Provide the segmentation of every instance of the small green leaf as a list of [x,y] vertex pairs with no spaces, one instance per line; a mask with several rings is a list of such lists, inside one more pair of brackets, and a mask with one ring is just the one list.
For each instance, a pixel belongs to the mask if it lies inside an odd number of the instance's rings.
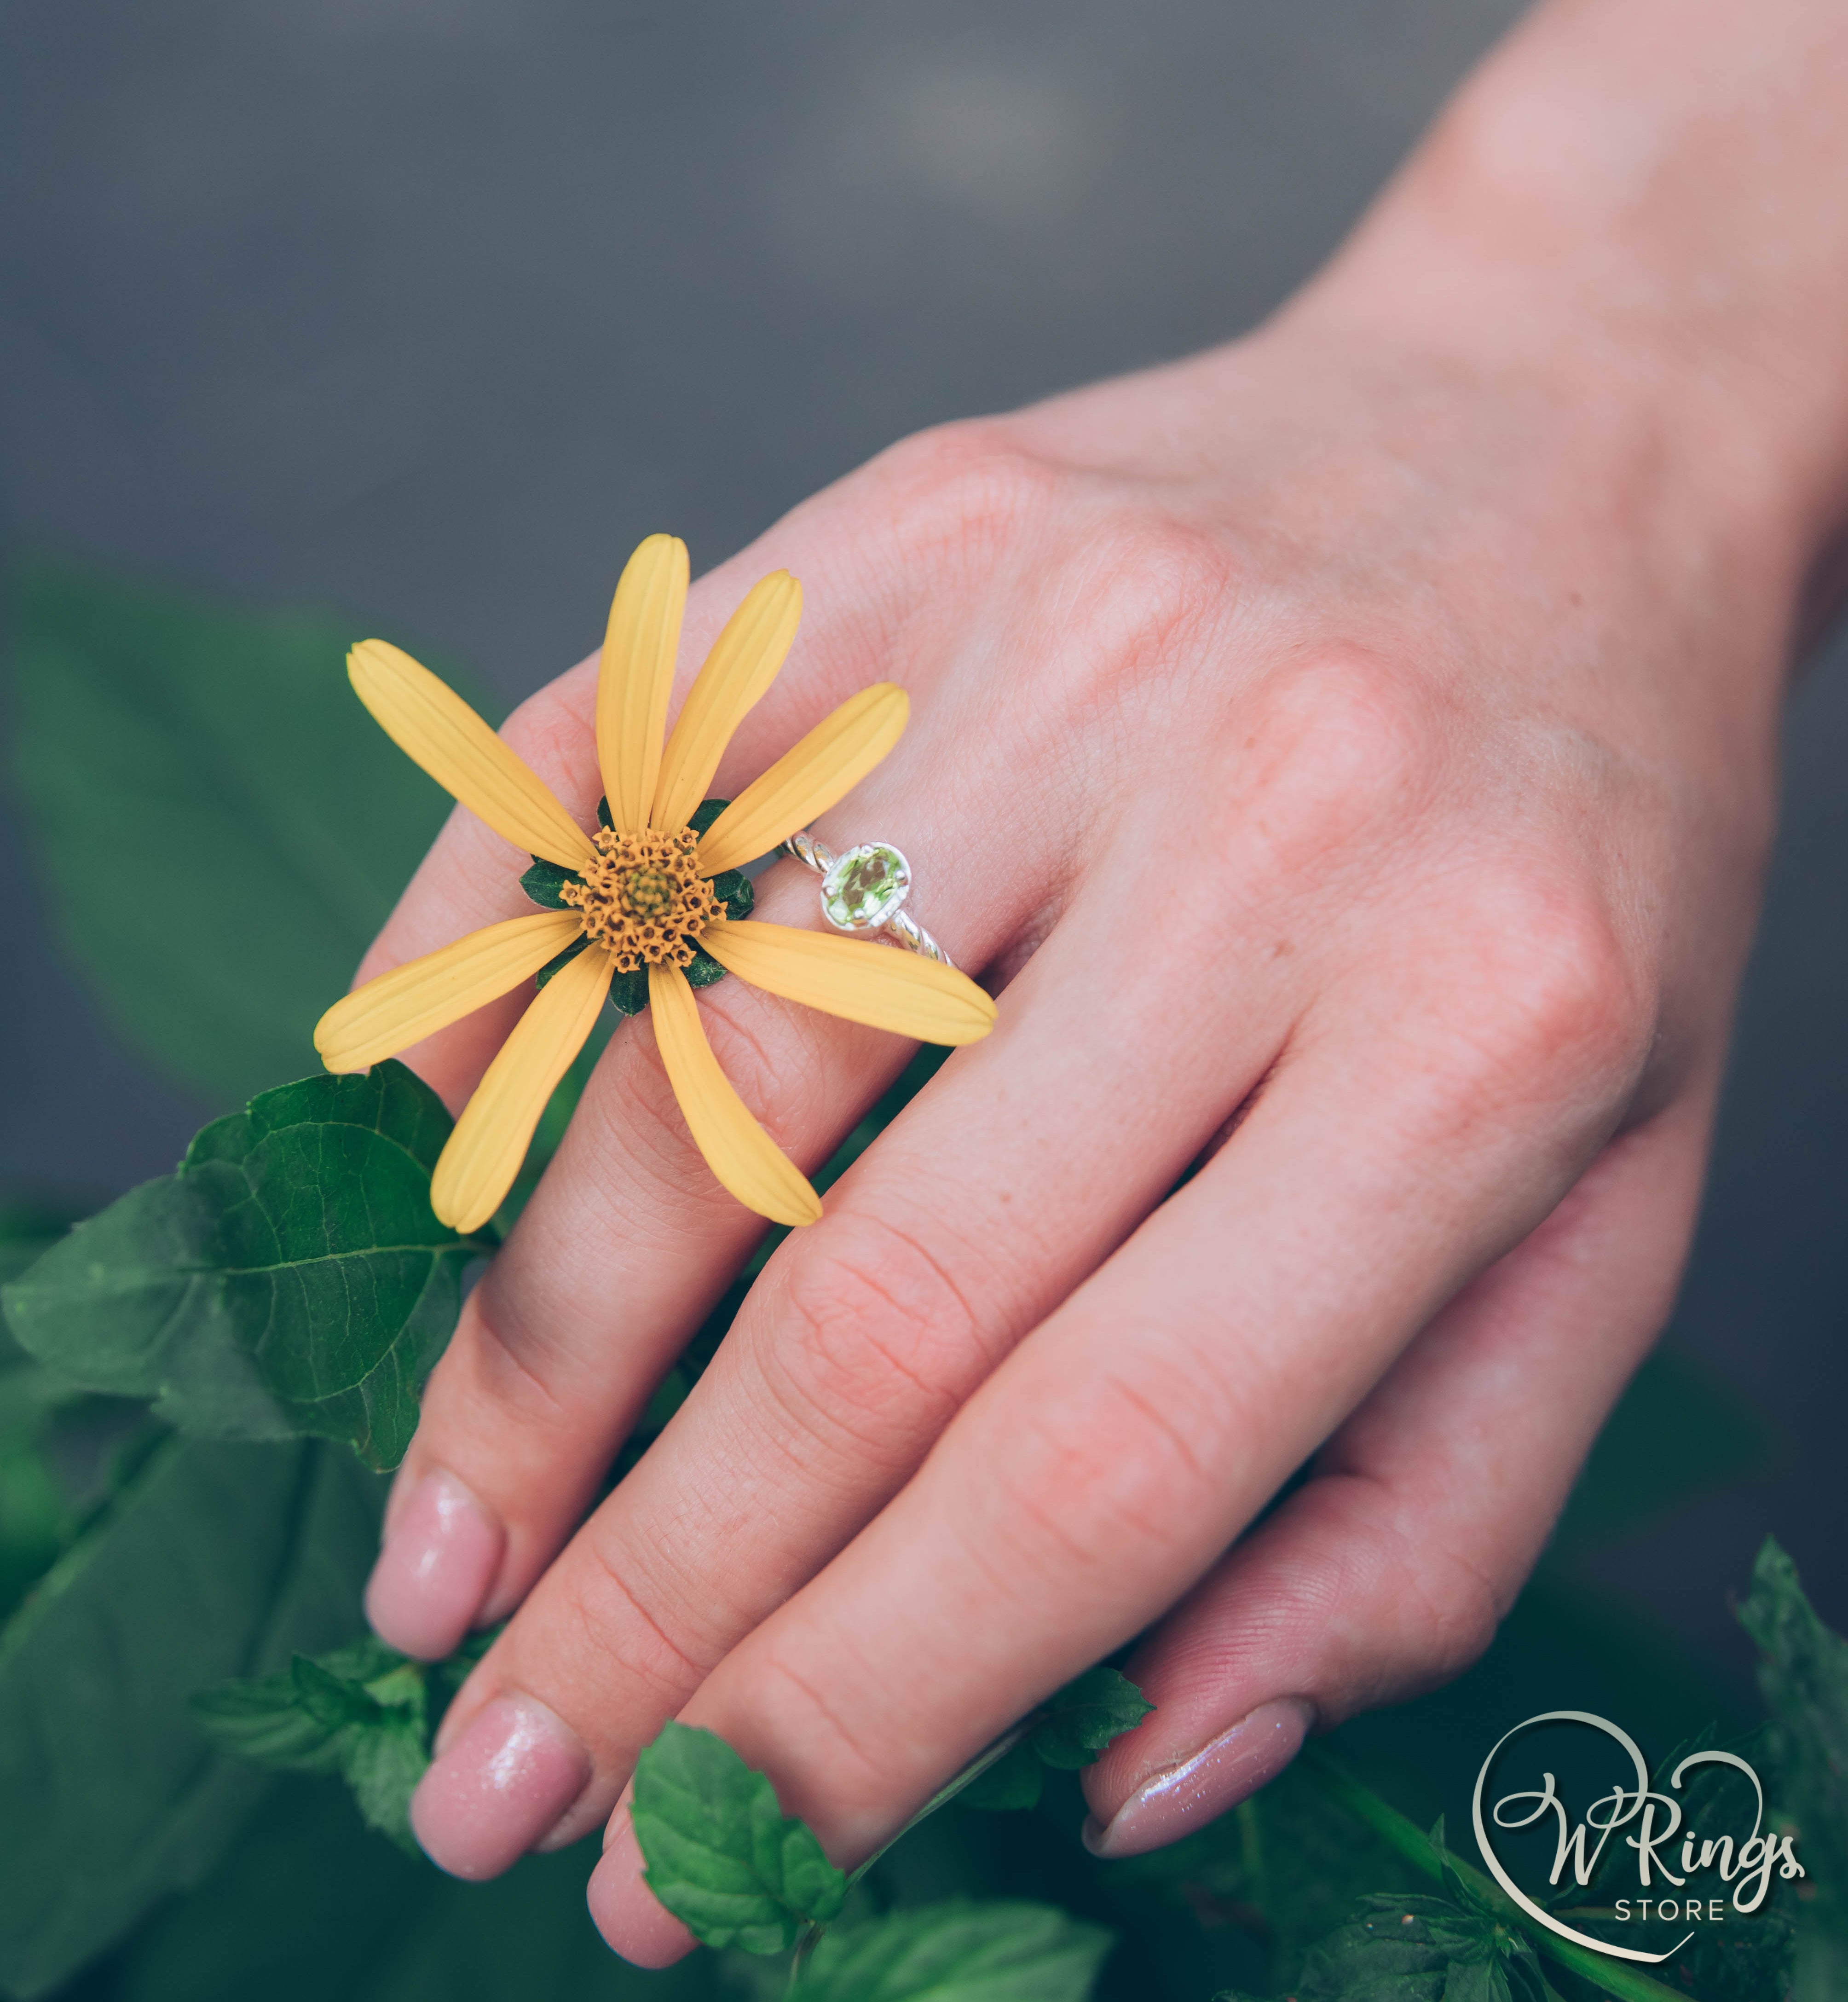
[[956,1900],[900,1912],[830,1933],[818,1943],[792,1991],[800,2002],[1085,2002],[1111,1943],[1111,1935],[1100,1927],[1078,1922],[1052,1906],[1019,1902]]
[[724,906],[727,919],[736,920],[749,917],[755,908],[755,891],[752,881],[739,870],[727,870],[710,879],[713,896]]
[[684,970],[689,985],[696,989],[702,989],[713,985],[726,976],[727,969],[703,950],[696,947],[692,960]]
[[1086,1672],[1049,1698],[1029,1740],[1041,1760],[1057,1769],[1073,1770],[1090,1765],[1115,1739],[1133,1728],[1154,1709],[1135,1685],[1112,1668],[1101,1665]]
[[520,877],[521,888],[532,902],[546,909],[560,909],[570,907],[561,892],[567,884],[581,884],[582,878],[577,873],[544,858],[535,856],[531,867]]
[[954,1798],[959,1806],[989,1812],[1024,1811],[1036,1807],[1042,1794],[1044,1767],[1029,1739],[1024,1739],[959,1791]]
[[1801,1828],[1801,1860],[1813,1883],[1808,1921],[1848,1947],[1848,1642],[1819,1620],[1802,1589],[1794,1564],[1774,1540],[1767,1539],[1755,1563],[1752,1590],[1738,1610],[1738,1618],[1762,1652],[1758,1681],[1771,1718],[1772,1792],[1776,1805]]
[[1348,1921],[1309,1951],[1294,1992],[1299,2002],[1512,2002],[1505,1974],[1499,1972],[1495,1923],[1436,1896],[1410,1896],[1365,1897]]
[[203,1732],[222,1749],[273,1769],[340,1775],[346,1780],[364,1821],[411,1854],[419,1853],[408,1822],[409,1798],[429,1763],[431,1739],[444,1709],[490,1642],[486,1634],[474,1636],[447,1661],[428,1665],[408,1658],[369,1636],[315,1658],[297,1655],[287,1674],[228,1681],[193,1697],[191,1707]]
[[661,1903],[706,1944],[767,1955],[789,1949],[806,1924],[825,1923],[838,1915],[846,1896],[846,1878],[828,1860],[813,1833],[799,1820],[783,1817],[769,1778],[751,1770],[730,1747],[712,1732],[670,1722],[640,1756],[635,1773],[632,1816],[650,1887]]
[[649,1005],[648,979],[646,968],[639,968],[626,973],[617,973],[612,977],[608,998],[610,1005],[619,1015],[636,1016],[645,1011]]
[[702,835],[709,830],[731,803],[729,800],[714,797],[704,800],[689,818],[688,825],[696,834]]
[[307,1433],[343,1439],[374,1467],[394,1465],[415,1429],[418,1386],[459,1313],[461,1273],[477,1247],[438,1223],[429,1206],[430,1176],[452,1123],[435,1093],[395,1060],[358,1076],[310,1078],[260,1095],[246,1109],[202,1129],[177,1174],[137,1188],[47,1252],[0,1296],[21,1345],[69,1382],[87,1390],[155,1398],[159,1416],[200,1435],[262,1439]]
[[586,949],[589,943],[588,938],[581,934],[539,970],[536,976],[536,986],[542,988]]

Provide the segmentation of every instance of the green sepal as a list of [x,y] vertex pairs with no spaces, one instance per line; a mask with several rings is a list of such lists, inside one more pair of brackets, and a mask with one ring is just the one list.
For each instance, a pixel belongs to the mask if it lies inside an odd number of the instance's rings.
[[729,800],[710,798],[705,800],[690,817],[687,824],[689,828],[697,835],[703,835],[731,803]]
[[614,975],[608,993],[609,1003],[619,1014],[633,1017],[644,1012],[649,1005],[648,977],[646,968],[640,968],[629,972]]
[[713,894],[723,907],[727,918],[735,920],[749,917],[755,908],[755,889],[751,880],[738,870],[726,870],[709,880]]
[[689,985],[695,989],[709,987],[725,977],[727,969],[702,950],[696,948],[693,959],[683,971]]
[[581,934],[540,969],[536,977],[536,986],[542,989],[569,963],[584,950],[589,942],[587,936]]
[[606,796],[598,798],[597,813],[599,823],[603,828],[614,832],[613,819]]
[[530,900],[545,909],[560,909],[570,907],[561,892],[567,884],[582,884],[581,875],[546,859],[535,856],[531,867],[520,877],[521,887]]

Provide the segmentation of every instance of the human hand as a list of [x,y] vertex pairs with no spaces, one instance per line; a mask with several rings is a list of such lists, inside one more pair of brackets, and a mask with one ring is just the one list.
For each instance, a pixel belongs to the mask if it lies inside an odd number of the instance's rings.
[[[445,1652],[470,1624],[514,1616],[452,1710],[414,1819],[438,1861],[472,1876],[595,1827],[665,1718],[724,1735],[846,1861],[873,1848],[942,1778],[1054,1686],[1156,1621],[1130,1671],[1159,1707],[1086,1777],[1107,1854],[1168,1840],[1274,1771],[1309,1728],[1441,1679],[1473,1656],[1521,1582],[1597,1425],[1665,1317],[1685,1248],[1772,808],[1777,701],[1802,568],[1815,533],[1731,386],[1502,323],[1431,331],[1376,309],[1363,253],[1264,333],[1226,352],[904,445],[808,504],[694,590],[683,677],[754,577],[780,564],[804,579],[810,611],[790,668],[743,727],[717,789],[753,774],[837,703],[877,679],[911,692],[910,732],[821,833],[894,840],[917,868],[919,915],[1002,996],[995,1032],[958,1054],[772,1259],[713,1366],[640,1465],[577,1526],[650,1390],[751,1247],[760,1225],[712,1184],[668,1091],[645,1017],[618,1033],[552,1165],[431,1379],[370,1600],[381,1633],[415,1653]],[[900,1067],[906,1046],[724,982],[700,1003],[726,1072],[799,1163],[821,1161]],[[368,973],[521,910],[520,855],[459,814],[367,963]],[[526,704],[505,733],[588,825],[597,793],[588,663]],[[620,1812],[591,1899],[612,1944],[648,1961],[685,1941],[649,1898]],[[445,1031],[417,1062],[453,1101],[466,1096],[519,1008],[516,999]],[[759,884],[762,916],[805,923],[814,881],[786,864]],[[1312,1454],[1313,1476],[1243,1542],[1233,1540]]]

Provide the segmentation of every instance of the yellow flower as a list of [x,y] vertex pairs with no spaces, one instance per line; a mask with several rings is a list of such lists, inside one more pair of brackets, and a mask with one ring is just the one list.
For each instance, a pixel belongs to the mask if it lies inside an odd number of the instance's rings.
[[760,581],[725,627],[688,695],[671,735],[664,728],[689,579],[687,553],[678,539],[657,535],[643,542],[623,571],[612,607],[597,689],[596,741],[608,823],[587,834],[525,762],[445,684],[396,647],[369,639],[349,654],[350,681],[373,717],[407,755],[497,832],[554,870],[560,907],[493,925],[374,979],[334,1005],[316,1025],[315,1045],[330,1072],[362,1071],[507,992],[566,954],[507,1039],[462,1114],[435,1168],[431,1201],[442,1222],[465,1233],[485,1225],[511,1188],[546,1101],[588,1036],[615,976],[644,973],[663,1063],[695,1142],[723,1186],[758,1214],[793,1226],[819,1218],[820,1198],[737,1097],[710,1051],[685,969],[704,957],[765,990],[823,1011],[920,1040],[957,1045],[985,1036],[995,1019],[993,1002],[971,980],[943,964],[866,941],[726,916],[727,900],[748,905],[738,867],[765,853],[837,802],[893,748],[907,721],[907,696],[893,684],[873,685],[841,705],[699,832],[692,822],[730,738],[780,669],[800,617],[800,587],[784,571]]

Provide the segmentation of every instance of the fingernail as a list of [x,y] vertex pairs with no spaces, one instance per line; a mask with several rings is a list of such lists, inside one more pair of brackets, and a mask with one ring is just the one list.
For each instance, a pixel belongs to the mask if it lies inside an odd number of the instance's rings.
[[1132,1793],[1105,1826],[1088,1818],[1082,1834],[1086,1846],[1096,1857],[1120,1859],[1163,1847],[1229,1810],[1271,1780],[1294,1759],[1314,1720],[1313,1707],[1304,1700],[1292,1697],[1272,1700],[1259,1706],[1188,1759],[1154,1774]]
[[525,1696],[501,1696],[490,1700],[428,1769],[412,1796],[410,1812],[413,1833],[431,1859],[454,1876],[477,1880],[500,1875],[554,1826],[590,1778],[590,1761],[574,1734],[549,1707]]
[[374,1631],[391,1646],[419,1658],[437,1659],[452,1653],[475,1620],[502,1560],[505,1533],[461,1481],[440,1468],[425,1475],[390,1513],[383,1546],[365,1590],[366,1612]]
[[603,1938],[613,1951],[640,1968],[662,1969],[677,1962],[697,1944],[690,1932],[657,1900],[643,1878],[644,1861],[635,1836],[629,1812],[629,1794],[626,1789],[611,1822],[603,1854],[590,1879],[587,1896],[591,1917]]

